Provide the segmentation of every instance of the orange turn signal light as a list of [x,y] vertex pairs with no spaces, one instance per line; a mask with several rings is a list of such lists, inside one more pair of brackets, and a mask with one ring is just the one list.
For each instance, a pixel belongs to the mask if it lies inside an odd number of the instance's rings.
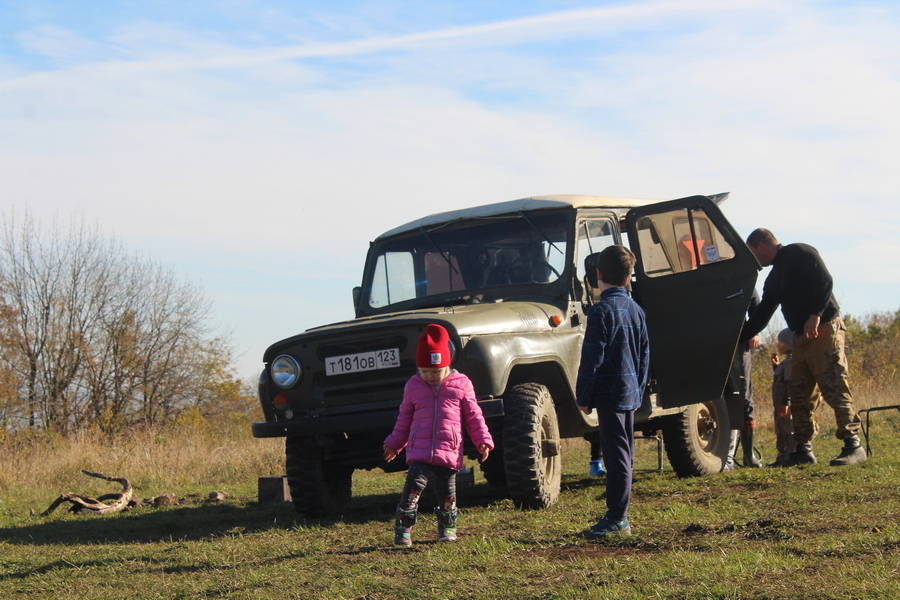
[[559,326],[563,321],[563,317],[560,315],[553,315],[550,320],[552,325],[555,326]]

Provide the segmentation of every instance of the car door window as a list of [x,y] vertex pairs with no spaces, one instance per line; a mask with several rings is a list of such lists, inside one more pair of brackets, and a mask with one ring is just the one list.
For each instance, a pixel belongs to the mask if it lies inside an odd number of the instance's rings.
[[734,247],[717,227],[702,208],[693,207],[676,209],[657,214],[641,216],[637,221],[636,228],[641,250],[641,260],[644,273],[649,277],[659,277],[692,270],[707,265],[733,259],[735,255]]

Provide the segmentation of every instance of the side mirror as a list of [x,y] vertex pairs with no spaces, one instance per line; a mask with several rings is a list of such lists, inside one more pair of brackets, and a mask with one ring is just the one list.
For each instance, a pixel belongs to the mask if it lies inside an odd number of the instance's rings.
[[361,297],[362,293],[362,288],[359,286],[355,286],[352,290],[352,298],[354,313],[357,311]]

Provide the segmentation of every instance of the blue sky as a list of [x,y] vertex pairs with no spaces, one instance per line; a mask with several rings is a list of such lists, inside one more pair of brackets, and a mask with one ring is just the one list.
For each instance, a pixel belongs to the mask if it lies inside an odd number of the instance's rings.
[[81,214],[127,246],[200,282],[215,301],[215,326],[230,332],[240,355],[239,374],[254,378],[266,345],[303,329],[351,316],[351,288],[357,284],[369,239],[398,224],[438,211],[546,193],[576,193],[664,199],[731,191],[725,210],[741,234],[766,226],[784,242],[803,241],[818,247],[836,279],[836,294],[846,313],[861,315],[900,309],[900,250],[897,196],[900,192],[900,5],[891,1],[658,0],[627,2],[415,2],[395,0],[364,2],[69,2],[0,0],[0,191],[4,207],[28,208],[38,218]]

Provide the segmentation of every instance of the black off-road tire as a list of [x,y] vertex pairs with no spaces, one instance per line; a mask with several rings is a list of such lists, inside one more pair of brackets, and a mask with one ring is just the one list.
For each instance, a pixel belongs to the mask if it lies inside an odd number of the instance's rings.
[[293,504],[298,513],[311,518],[343,516],[348,511],[352,494],[352,468],[340,465],[329,464],[320,450],[312,450],[303,446],[298,440],[288,437],[286,441],[286,471]]
[[725,400],[720,398],[715,401],[689,405],[678,415],[664,418],[662,427],[664,444],[668,459],[676,474],[681,477],[706,476],[721,472],[728,449],[730,431],[727,406]]
[[554,504],[559,497],[561,480],[561,461],[559,428],[553,400],[549,391],[545,386],[533,383],[515,385],[504,396],[505,417],[503,430],[504,464],[509,493],[515,505],[520,508],[531,509],[547,508]]

